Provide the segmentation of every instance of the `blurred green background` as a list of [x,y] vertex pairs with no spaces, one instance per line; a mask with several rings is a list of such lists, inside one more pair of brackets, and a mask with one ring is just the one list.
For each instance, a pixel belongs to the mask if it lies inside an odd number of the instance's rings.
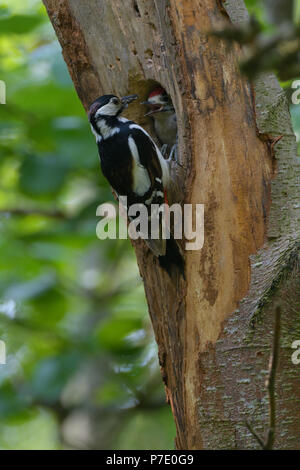
[[[7,363],[0,366],[0,449],[173,449],[175,430],[170,409],[166,404],[157,358],[157,351],[150,324],[142,285],[129,240],[99,241],[96,237],[96,208],[100,203],[113,200],[110,189],[101,174],[96,146],[83,109],[74,89],[61,55],[60,48],[41,2],[37,0],[11,0],[0,3],[0,77],[7,85],[6,104],[0,106],[0,340],[6,341]],[[292,108],[295,132],[300,136],[300,105]],[[250,8],[267,24],[259,2],[248,1]]]
[[144,293],[132,248],[128,240],[99,241],[96,237],[96,208],[100,203],[113,200],[111,191],[101,174],[97,149],[83,108],[72,85],[55,36],[42,3],[35,0],[11,0],[0,4],[0,77],[7,85],[6,105],[0,105],[0,339],[6,342],[8,364],[0,366],[0,449],[54,449],[61,448],[100,449],[166,449],[174,447],[175,430],[170,409],[166,404],[157,358],[157,352],[148,316]]

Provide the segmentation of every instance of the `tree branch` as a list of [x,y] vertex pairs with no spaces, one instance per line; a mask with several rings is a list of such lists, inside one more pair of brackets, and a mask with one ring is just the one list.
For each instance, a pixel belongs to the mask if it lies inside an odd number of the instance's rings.
[[275,312],[275,326],[274,333],[272,354],[270,358],[269,373],[266,385],[267,385],[268,394],[269,398],[269,427],[267,441],[264,447],[264,450],[271,450],[273,447],[275,437],[276,417],[276,412],[275,385],[276,375],[279,358],[280,343],[281,317],[281,310],[280,306],[277,306]]
[[268,393],[269,403],[269,426],[266,443],[261,439],[250,424],[246,420],[246,426],[251,433],[255,438],[259,444],[262,450],[272,450],[274,445],[276,424],[276,407],[275,386],[276,374],[279,358],[280,343],[281,317],[281,307],[277,306],[275,310],[275,322],[273,342],[272,352],[270,357],[269,368],[269,372],[268,377],[266,381],[266,385]]

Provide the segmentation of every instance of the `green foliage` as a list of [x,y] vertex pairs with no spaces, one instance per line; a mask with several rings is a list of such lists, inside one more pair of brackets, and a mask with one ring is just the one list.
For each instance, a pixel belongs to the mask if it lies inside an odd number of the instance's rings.
[[33,195],[54,194],[62,188],[65,182],[67,174],[67,168],[62,159],[55,155],[44,155],[40,157],[33,155],[26,158],[23,162],[20,169],[20,177],[19,181],[20,189],[25,193]]
[[[96,238],[96,208],[100,203],[113,200],[111,192],[101,173],[96,147],[86,116],[66,70],[57,41],[41,4],[36,0],[13,0],[0,8],[0,46],[1,54],[0,77],[7,85],[7,105],[0,105],[0,338],[6,343],[7,364],[0,367],[0,449],[81,448],[173,448],[174,426],[170,409],[166,404],[157,358],[157,352],[148,317],[144,294],[130,242],[122,240],[101,241]],[[84,434],[86,428],[93,430]]]
[[266,18],[266,13],[264,8],[263,5],[264,2],[261,0],[245,0],[245,3],[247,8],[250,15],[258,21],[262,30],[266,31],[270,30],[270,26],[267,21]]
[[23,34],[31,32],[34,29],[42,22],[42,18],[37,15],[12,15],[4,16],[2,10],[2,14],[0,18],[0,35],[15,34]]
[[246,5],[250,14],[250,21],[240,25],[229,25],[222,30],[215,31],[211,34],[225,39],[230,44],[234,41],[247,46],[243,49],[245,53],[239,65],[242,73],[252,80],[256,78],[261,72],[275,72],[281,81],[288,81],[293,79],[300,75],[300,68],[299,64],[300,54],[300,30],[298,22],[298,15],[297,2],[293,0],[279,0],[274,3],[270,0],[261,1],[259,0],[245,0]]
[[299,0],[295,0],[294,5],[294,10],[295,22],[297,25],[300,24],[300,2]]

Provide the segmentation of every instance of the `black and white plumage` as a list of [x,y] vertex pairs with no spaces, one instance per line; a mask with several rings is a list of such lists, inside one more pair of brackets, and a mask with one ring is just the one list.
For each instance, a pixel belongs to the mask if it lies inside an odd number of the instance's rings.
[[[148,133],[139,125],[121,116],[123,109],[138,96],[133,95],[119,99],[116,95],[104,95],[93,102],[89,111],[89,119],[92,130],[96,138],[101,164],[102,172],[118,196],[127,196],[128,207],[134,204],[144,204],[150,210],[151,203],[160,205],[164,203],[167,189],[170,182],[169,165]],[[172,237],[166,240],[162,237],[156,240],[150,238],[145,240],[152,251],[159,259],[161,265],[168,271],[171,264],[177,265],[183,273],[183,260],[177,244]]]

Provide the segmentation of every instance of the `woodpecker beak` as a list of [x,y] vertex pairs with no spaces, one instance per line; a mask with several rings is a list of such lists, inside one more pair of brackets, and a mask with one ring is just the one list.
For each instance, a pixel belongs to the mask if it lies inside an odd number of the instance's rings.
[[121,98],[121,102],[124,108],[127,108],[129,104],[133,101],[138,98],[138,95],[134,94],[134,95],[125,96]]

